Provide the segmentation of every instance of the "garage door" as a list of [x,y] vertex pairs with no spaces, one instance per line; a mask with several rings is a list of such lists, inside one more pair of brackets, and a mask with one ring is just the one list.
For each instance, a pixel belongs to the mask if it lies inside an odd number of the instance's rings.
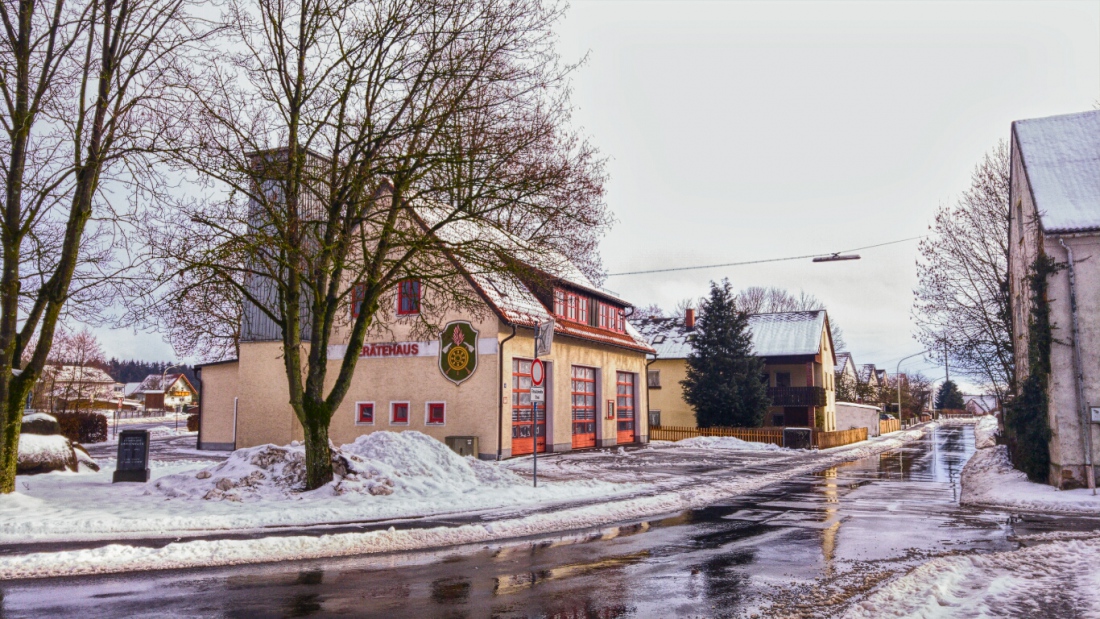
[[617,400],[616,404],[617,430],[617,442],[621,444],[635,442],[636,432],[636,413],[635,398],[636,374],[624,372],[617,372]]
[[572,448],[587,448],[596,446],[596,410],[595,369],[579,366],[572,366],[571,403],[572,427]]
[[[533,408],[530,396],[530,390],[532,385],[531,372],[532,361],[513,358],[512,365],[512,374],[513,378],[512,391],[512,456],[534,453],[534,446],[532,436],[532,414]],[[538,418],[534,428],[537,435],[538,452],[546,452],[546,424],[545,403],[540,403],[538,409]]]

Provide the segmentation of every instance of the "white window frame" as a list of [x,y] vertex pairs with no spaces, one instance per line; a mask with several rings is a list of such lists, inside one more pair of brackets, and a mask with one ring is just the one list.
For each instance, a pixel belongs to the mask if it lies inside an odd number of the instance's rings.
[[[356,401],[353,410],[353,414],[354,424],[357,426],[374,426],[377,419],[377,407],[374,401]],[[369,404],[372,408],[372,421],[366,422],[360,420],[360,404]]]
[[389,408],[389,425],[394,426],[409,426],[411,421],[411,414],[407,414],[407,420],[404,422],[398,422],[394,421],[394,405],[403,404],[407,406],[407,413],[411,413],[411,402],[407,401],[391,401]]
[[[446,426],[447,410],[447,401],[430,401],[425,402],[424,417],[424,422],[425,426],[438,427]],[[443,423],[436,423],[430,422],[430,409],[432,404],[442,404],[444,409]]]

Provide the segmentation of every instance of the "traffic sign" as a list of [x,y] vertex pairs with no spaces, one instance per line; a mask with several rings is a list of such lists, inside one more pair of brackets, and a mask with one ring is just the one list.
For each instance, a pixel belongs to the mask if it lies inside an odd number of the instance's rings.
[[536,330],[535,357],[550,355],[551,353],[553,337],[555,325],[554,319],[552,317],[546,321],[539,324]]
[[545,370],[544,365],[539,359],[535,359],[532,363],[531,372],[532,380],[532,384],[536,386],[542,385],[545,377]]
[[543,387],[533,387],[530,389],[531,403],[540,403],[545,402],[545,392]]

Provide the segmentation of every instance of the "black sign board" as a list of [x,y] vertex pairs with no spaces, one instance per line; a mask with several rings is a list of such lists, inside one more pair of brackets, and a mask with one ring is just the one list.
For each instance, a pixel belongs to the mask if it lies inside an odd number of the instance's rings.
[[796,449],[812,449],[812,429],[808,428],[789,428],[784,428],[783,435],[783,446],[787,448]]
[[118,446],[117,465],[113,477],[113,482],[147,482],[150,477],[150,471],[148,467],[149,453],[149,430],[124,430],[118,433]]

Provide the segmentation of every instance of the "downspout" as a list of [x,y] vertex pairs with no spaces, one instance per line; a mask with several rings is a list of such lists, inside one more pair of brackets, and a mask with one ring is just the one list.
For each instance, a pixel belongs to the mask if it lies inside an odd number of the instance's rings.
[[196,450],[202,450],[202,424],[203,416],[202,394],[203,394],[201,373],[202,369],[200,365],[200,367],[195,368],[196,379],[199,384],[198,409],[199,410],[198,419],[198,424],[196,442]]
[[647,437],[651,437],[647,440],[652,440],[652,429],[648,415],[651,408],[650,393],[650,382],[648,378],[650,366],[658,360],[658,355],[655,353],[652,360],[647,360],[645,367],[646,371],[646,375],[644,379],[646,382],[646,405]]
[[511,324],[513,333],[500,342],[498,353],[498,363],[499,367],[498,374],[500,389],[498,403],[499,408],[498,415],[498,438],[497,461],[502,460],[503,427],[504,391],[505,384],[503,380],[504,374],[504,344],[516,336],[517,328],[515,324]]
[[1079,330],[1075,283],[1075,275],[1074,260],[1072,248],[1066,245],[1060,236],[1059,243],[1067,252],[1068,277],[1070,290],[1070,301],[1073,347],[1073,355],[1076,397],[1082,424],[1082,438],[1087,481],[1089,489],[1096,495],[1095,476],[1091,460],[1092,445],[1091,436],[1092,427],[1084,396],[1083,375],[1083,365],[1080,354]]

